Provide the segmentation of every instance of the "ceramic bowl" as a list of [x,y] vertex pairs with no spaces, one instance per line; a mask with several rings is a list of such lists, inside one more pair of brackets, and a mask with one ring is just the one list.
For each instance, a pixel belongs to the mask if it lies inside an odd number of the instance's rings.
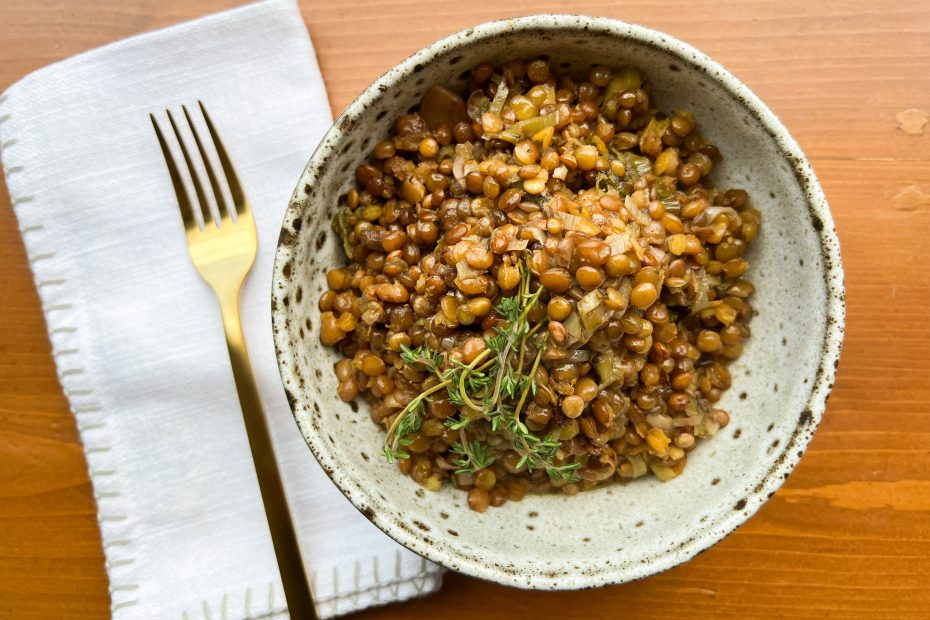
[[[835,374],[844,328],[844,289],[838,242],[826,199],[805,156],[779,120],[744,84],[703,53],[663,33],[609,19],[559,15],[543,15],[486,23],[436,42],[387,71],[346,108],[313,154],[293,194],[282,228],[274,269],[272,302],[274,336],[282,379],[298,425],[319,463],[349,500],[378,527],[409,549],[458,572],[514,586],[544,589],[575,589],[619,583],[653,574],[686,561],[736,529],[771,496],[796,465],[820,421]],[[733,385],[720,404],[733,416],[729,427],[694,451],[682,476],[664,484],[652,477],[573,496],[532,496],[480,514],[467,509],[466,494],[448,485],[438,493],[424,491],[379,454],[384,432],[370,420],[365,405],[345,404],[336,397],[335,351],[320,345],[317,300],[325,288],[325,271],[345,260],[329,223],[343,195],[355,184],[354,169],[366,160],[376,143],[388,136],[395,117],[417,105],[426,89],[437,83],[465,90],[469,68],[481,62],[543,56],[560,71],[583,77],[596,64],[639,66],[654,86],[654,101],[661,110],[688,109],[694,113],[702,130],[725,156],[711,177],[719,187],[744,187],[764,216],[760,234],[750,253],[756,315],[744,354],[731,367]]]

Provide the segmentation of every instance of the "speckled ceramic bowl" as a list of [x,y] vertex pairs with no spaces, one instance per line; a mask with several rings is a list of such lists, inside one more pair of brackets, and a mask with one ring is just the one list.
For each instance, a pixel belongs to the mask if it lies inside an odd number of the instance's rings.
[[[274,267],[273,310],[274,336],[282,378],[298,425],[319,462],[350,501],[377,526],[411,550],[454,570],[509,585],[543,589],[574,589],[624,582],[662,571],[685,561],[726,536],[749,517],[775,492],[800,458],[822,416],[835,373],[844,329],[843,275],[834,224],[821,189],[805,156],[779,120],[746,86],[703,53],[662,33],[610,19],[547,15],[487,23],[443,39],[403,61],[372,84],[341,115],[313,155],[294,192],[284,222]],[[754,330],[742,357],[732,366],[733,384],[721,404],[732,414],[731,426],[693,451],[683,475],[665,484],[652,478],[573,496],[530,496],[480,514],[467,509],[466,494],[448,486],[438,493],[426,492],[380,457],[383,431],[372,423],[365,408],[338,401],[333,369],[338,354],[319,344],[317,299],[325,288],[325,270],[344,261],[329,222],[342,195],[354,185],[354,168],[364,162],[375,144],[388,135],[395,117],[418,103],[424,91],[435,83],[465,88],[468,69],[480,62],[548,55],[553,68],[584,76],[594,64],[640,66],[654,86],[654,101],[665,111],[681,108],[693,111],[703,131],[725,156],[712,175],[719,187],[745,187],[763,214],[761,235],[751,248],[751,280],[756,284]]]

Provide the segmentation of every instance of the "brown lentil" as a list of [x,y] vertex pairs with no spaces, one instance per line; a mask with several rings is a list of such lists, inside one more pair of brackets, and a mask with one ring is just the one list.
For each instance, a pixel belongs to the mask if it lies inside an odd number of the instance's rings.
[[658,297],[658,292],[654,283],[648,282],[638,283],[631,293],[630,300],[637,308],[646,309],[655,302]]
[[471,488],[468,492],[468,503],[470,508],[478,512],[485,512],[490,504],[490,497],[487,490],[476,486]]
[[581,396],[572,395],[564,398],[562,402],[562,411],[567,418],[576,418],[580,416],[585,406],[585,403]]
[[539,277],[540,284],[550,291],[558,293],[567,291],[571,285],[571,278],[567,270],[560,268],[546,269]]

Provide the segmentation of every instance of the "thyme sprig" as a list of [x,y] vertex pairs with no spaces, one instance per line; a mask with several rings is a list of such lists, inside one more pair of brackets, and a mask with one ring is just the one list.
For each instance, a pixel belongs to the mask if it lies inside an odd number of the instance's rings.
[[[474,473],[493,464],[494,457],[489,446],[476,439],[468,441],[466,430],[477,419],[487,420],[492,432],[505,434],[520,457],[516,468],[526,467],[529,472],[543,468],[553,481],[572,482],[577,480],[576,473],[581,463],[554,464],[560,442],[556,434],[542,437],[532,433],[520,417],[528,396],[536,394],[535,376],[546,348],[548,335],[536,336],[544,326],[543,320],[533,323],[528,318],[538,303],[543,290],[541,286],[531,292],[530,270],[521,261],[520,266],[521,279],[517,293],[500,301],[493,310],[505,323],[494,328],[494,333],[484,338],[486,348],[468,364],[421,346],[414,349],[402,346],[401,358],[407,363],[434,374],[440,381],[413,398],[394,418],[386,432],[384,454],[389,462],[410,457],[403,447],[411,441],[410,436],[419,431],[432,395],[444,389],[451,403],[459,407],[459,413],[446,419],[445,426],[459,432],[460,440],[450,446],[450,452],[460,457],[452,463],[458,467],[455,473]],[[534,349],[530,369],[525,373],[528,352]]]

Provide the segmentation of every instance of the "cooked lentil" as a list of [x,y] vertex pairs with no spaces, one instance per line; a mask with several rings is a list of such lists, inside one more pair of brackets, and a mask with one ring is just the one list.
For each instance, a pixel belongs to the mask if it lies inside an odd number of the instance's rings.
[[611,482],[624,483],[650,473],[665,481],[680,475],[698,439],[710,437],[729,423],[730,414],[714,405],[732,382],[726,364],[741,354],[753,313],[746,250],[758,234],[761,218],[743,189],[716,190],[707,177],[722,154],[699,133],[696,119],[686,110],[666,116],[652,105],[650,85],[635,68],[594,67],[583,82],[556,73],[543,58],[496,67],[484,62],[472,70],[468,100],[437,86],[426,94],[418,110],[396,118],[394,135],[374,146],[371,160],[355,170],[359,188],[350,190],[334,224],[344,244],[348,264],[327,272],[328,290],[319,298],[321,343],[337,347],[345,358],[334,366],[341,400],[367,399],[372,420],[386,428],[385,455],[416,482],[433,491],[448,482],[468,492],[468,506],[480,512],[535,492],[575,493]]

